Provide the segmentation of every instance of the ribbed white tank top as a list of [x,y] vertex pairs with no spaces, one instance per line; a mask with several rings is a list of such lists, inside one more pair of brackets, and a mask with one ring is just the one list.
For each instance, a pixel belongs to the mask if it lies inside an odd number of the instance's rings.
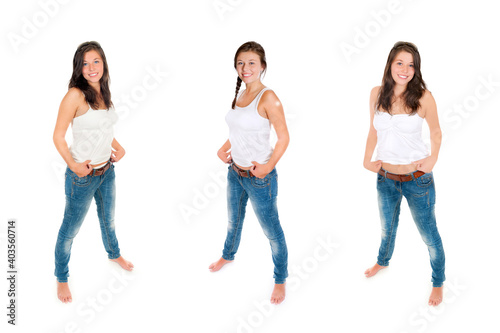
[[[229,127],[229,140],[231,144],[231,155],[234,162],[238,165],[244,167],[248,167],[252,166],[252,161],[256,161],[260,164],[264,164],[268,162],[274,150],[270,144],[270,136],[271,124],[269,120],[259,115],[257,108],[261,97],[265,91],[270,90],[269,88],[263,88],[249,105],[245,107],[240,107],[236,106],[228,112],[225,119]],[[238,97],[244,92],[242,90]]]
[[376,160],[380,160],[386,163],[398,165],[406,165],[429,156],[429,152],[422,138],[422,127],[423,119],[417,113],[413,115],[403,114],[390,115],[389,113],[385,112],[376,111],[373,120],[373,125],[377,132],[377,153]]
[[77,163],[81,163],[87,160],[91,160],[90,164],[98,164],[106,162],[110,159],[111,153],[111,145],[114,137],[113,126],[119,118],[113,108],[106,110],[94,110],[89,105],[89,110],[84,114],[73,119],[72,124],[73,142],[69,149],[73,158]]

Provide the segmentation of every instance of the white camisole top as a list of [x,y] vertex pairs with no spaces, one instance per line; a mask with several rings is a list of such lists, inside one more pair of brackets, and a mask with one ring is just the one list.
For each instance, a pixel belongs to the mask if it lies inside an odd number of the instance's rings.
[[[269,120],[258,114],[257,107],[261,97],[265,91],[270,90],[269,88],[263,88],[249,105],[245,107],[240,107],[236,106],[228,112],[225,119],[229,127],[229,140],[231,144],[231,155],[234,162],[238,165],[244,167],[248,167],[252,166],[252,160],[260,164],[264,164],[268,162],[273,152],[273,149],[270,143],[270,136],[271,124]],[[243,93],[241,92],[238,97]]]
[[396,165],[406,165],[429,156],[429,152],[422,138],[422,124],[424,119],[420,117],[416,112],[414,115],[404,114],[399,114],[391,115],[386,112],[381,112],[377,110],[374,116],[373,125],[377,132],[377,153],[376,160]]
[[90,164],[100,164],[108,161],[111,156],[111,145],[114,137],[113,126],[118,121],[118,116],[113,108],[106,110],[102,109],[96,110],[92,109],[89,104],[89,110],[84,114],[73,119],[72,124],[73,142],[69,149],[72,156],[76,163],[81,163],[90,160]]

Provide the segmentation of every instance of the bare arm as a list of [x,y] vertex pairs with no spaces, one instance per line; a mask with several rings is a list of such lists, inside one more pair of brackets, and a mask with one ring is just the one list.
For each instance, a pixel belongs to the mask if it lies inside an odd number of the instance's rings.
[[68,166],[72,171],[80,177],[86,176],[93,170],[89,160],[82,163],[76,163],[70,153],[65,137],[67,130],[75,115],[84,98],[80,91],[75,88],[71,88],[63,99],[60,106],[56,123],[53,135],[53,140],[57,150]]
[[377,133],[373,125],[373,121],[375,112],[375,107],[376,101],[380,87],[376,87],[372,89],[370,96],[370,126],[365,149],[365,154],[363,164],[364,167],[369,170],[374,172],[378,172],[382,165],[382,161],[371,161],[375,148],[377,144]]
[[114,138],[112,142],[112,147],[113,149],[110,157],[112,162],[116,162],[120,161],[123,156],[125,155],[125,151],[123,147],[119,144],[117,140]]
[[440,149],[442,137],[442,134],[439,123],[436,103],[432,95],[429,91],[426,91],[424,95],[421,100],[421,104],[424,112],[424,117],[429,127],[430,132],[431,148],[431,154],[429,157],[413,162],[417,167],[417,169],[427,173],[431,172],[433,168],[437,161]]
[[252,173],[259,178],[263,178],[274,169],[276,165],[285,152],[288,146],[290,140],[285,118],[283,107],[279,99],[273,91],[266,91],[263,95],[260,102],[276,132],[277,136],[277,141],[274,149],[269,161],[265,164],[260,164],[255,161],[252,161],[253,166]]
[[231,163],[232,161],[232,157],[230,152],[231,146],[229,139],[228,139],[219,150],[218,149],[217,156],[225,163]]

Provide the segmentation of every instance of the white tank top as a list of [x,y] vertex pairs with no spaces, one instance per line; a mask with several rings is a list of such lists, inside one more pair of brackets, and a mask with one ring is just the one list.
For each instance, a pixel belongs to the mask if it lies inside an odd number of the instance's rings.
[[[273,150],[270,144],[270,136],[271,124],[269,120],[258,114],[257,107],[261,97],[265,91],[269,90],[269,88],[263,88],[251,103],[245,107],[240,107],[236,106],[228,112],[225,119],[229,127],[229,140],[231,144],[231,155],[234,162],[238,165],[244,167],[248,167],[252,166],[252,161],[256,161],[260,164],[264,164],[268,162],[272,154]],[[241,92],[238,97],[243,93]]]
[[403,114],[390,115],[389,113],[385,112],[376,111],[373,120],[373,125],[377,132],[377,153],[376,160],[380,160],[383,162],[398,165],[402,164],[406,165],[429,156],[429,151],[424,143],[422,139],[422,127],[423,119],[417,113],[413,115]]
[[89,159],[91,164],[98,164],[106,162],[110,159],[111,153],[111,145],[114,137],[113,126],[119,118],[113,108],[106,110],[94,110],[89,105],[89,110],[84,114],[73,119],[72,124],[73,142],[69,149],[72,156],[76,163],[81,163]]

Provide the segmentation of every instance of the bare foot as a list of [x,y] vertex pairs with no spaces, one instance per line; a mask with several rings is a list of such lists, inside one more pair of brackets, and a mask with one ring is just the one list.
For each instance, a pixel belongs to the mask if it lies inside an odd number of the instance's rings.
[[132,271],[132,270],[134,267],[134,265],[130,262],[126,260],[121,256],[118,258],[114,259],[110,259],[110,260],[115,262],[119,264],[122,268],[128,271]]
[[68,283],[66,282],[60,283],[62,282],[57,282],[57,293],[59,300],[63,302],[64,303],[68,303],[72,302],[72,297],[71,293],[69,289]]
[[376,263],[374,266],[366,270],[365,273],[364,273],[367,278],[370,277],[374,276],[378,271],[387,267],[388,266],[382,266]]
[[232,262],[232,259],[231,261],[225,260],[225,259],[221,257],[218,261],[213,263],[209,266],[209,270],[212,272],[214,272],[218,271],[226,264]]
[[428,305],[433,306],[437,306],[442,302],[443,298],[443,287],[433,287],[429,300]]
[[270,300],[272,304],[277,304],[275,305],[282,303],[285,298],[285,283],[283,284],[275,284],[275,286],[271,296],[271,300]]

